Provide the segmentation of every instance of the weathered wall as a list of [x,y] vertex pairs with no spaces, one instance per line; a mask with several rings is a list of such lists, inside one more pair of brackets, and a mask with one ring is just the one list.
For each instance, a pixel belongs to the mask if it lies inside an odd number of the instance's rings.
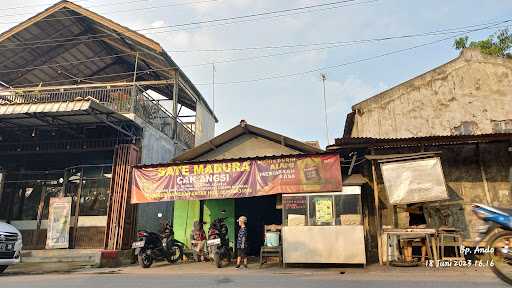
[[215,136],[215,120],[213,116],[205,106],[200,101],[196,105],[196,111],[195,134],[195,147],[211,139]]
[[[179,153],[184,149],[178,145],[178,146],[168,137],[139,118],[135,117],[134,119],[143,129],[143,134],[141,146],[141,164],[167,163],[175,156],[175,153]],[[157,213],[162,213],[163,217],[161,218],[170,222],[173,214],[172,202],[165,201],[167,202],[162,202],[139,204],[137,206],[137,230],[146,230],[158,232],[161,224]]]
[[355,113],[354,126],[351,133],[351,137],[399,138],[423,136],[443,135],[478,134],[512,131],[512,64],[512,60],[499,58],[481,54],[478,50],[466,49],[459,57],[446,64],[353,106]]
[[[511,145],[507,142],[495,142],[497,143],[475,144],[440,146],[431,146],[425,147],[425,151],[441,151],[442,165],[450,199],[441,205],[430,205],[426,213],[431,216],[431,223],[434,227],[449,226],[458,228],[465,232],[465,239],[476,239],[477,227],[482,224],[471,212],[471,203],[481,203],[499,207],[512,207],[512,192],[509,180],[512,163],[512,158],[507,148]],[[377,154],[387,154],[417,152],[412,148],[402,148],[400,149],[389,149],[376,151]],[[383,225],[393,225],[393,210],[389,207],[383,212]],[[385,194],[385,187],[379,178],[379,190]]]
[[222,159],[246,157],[269,156],[274,155],[297,154],[301,152],[290,148],[266,139],[260,137],[253,134],[246,134],[235,139],[198,158],[197,160],[205,160]]

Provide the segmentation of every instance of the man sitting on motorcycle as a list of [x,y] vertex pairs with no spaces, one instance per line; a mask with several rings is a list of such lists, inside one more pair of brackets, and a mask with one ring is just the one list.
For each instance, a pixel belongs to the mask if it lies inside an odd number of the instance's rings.
[[206,236],[205,232],[203,228],[203,223],[199,221],[195,221],[193,225],[193,229],[191,233],[191,245],[194,252],[194,257],[196,261],[205,261],[204,252],[206,240]]

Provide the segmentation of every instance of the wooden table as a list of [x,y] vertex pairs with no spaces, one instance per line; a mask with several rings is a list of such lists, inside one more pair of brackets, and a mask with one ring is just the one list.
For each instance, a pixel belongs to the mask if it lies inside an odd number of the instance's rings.
[[387,265],[389,266],[391,259],[391,252],[389,248],[389,243],[391,243],[391,236],[396,236],[399,238],[402,236],[407,236],[407,238],[425,238],[427,247],[427,254],[429,259],[433,259],[436,264],[438,259],[437,246],[437,231],[434,229],[425,228],[421,228],[401,229],[392,228],[390,229],[383,229],[383,233],[387,240],[386,250],[387,260]]

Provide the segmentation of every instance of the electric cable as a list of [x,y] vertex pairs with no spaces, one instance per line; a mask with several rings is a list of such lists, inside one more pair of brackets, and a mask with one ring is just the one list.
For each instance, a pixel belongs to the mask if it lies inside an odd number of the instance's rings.
[[[298,50],[272,54],[260,55],[250,57],[236,58],[217,61],[186,65],[180,67],[193,67],[235,62],[253,60],[262,58],[266,58],[285,55],[316,51],[348,46],[364,43],[369,43],[399,39],[427,36],[432,36],[473,32],[476,30],[464,30],[452,31],[453,29],[443,29],[427,32],[403,35],[364,39],[347,41],[329,42],[324,42],[323,44],[333,44],[339,43],[339,45],[334,45],[318,48],[306,50]],[[137,53],[143,54],[146,52],[131,52],[129,53],[125,53],[109,55],[110,56],[97,57],[81,60],[66,62],[62,62],[54,64],[4,70],[0,70],[0,73],[15,72],[27,70],[32,70],[42,68],[46,68],[59,67],[67,65],[83,63],[99,60],[130,55],[134,55]],[[277,47],[283,47],[287,48],[294,47],[303,47],[309,45],[316,46],[322,44],[318,43],[314,43],[310,44],[301,44],[277,46],[269,46],[261,47],[261,49],[265,49],[268,47],[276,48]],[[512,21],[512,19],[498,22],[490,22],[501,24]],[[240,50],[243,49],[254,50],[256,47],[249,47],[245,48],[235,48]],[[469,25],[461,28],[482,26],[483,24],[477,25]],[[451,32],[438,32],[441,31],[447,31],[450,30]],[[489,27],[485,27],[486,30]],[[228,52],[231,49],[227,49]]]

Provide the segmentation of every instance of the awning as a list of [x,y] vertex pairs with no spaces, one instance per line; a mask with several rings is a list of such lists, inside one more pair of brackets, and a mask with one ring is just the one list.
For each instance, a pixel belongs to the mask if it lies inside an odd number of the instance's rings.
[[20,103],[16,104],[0,105],[0,127],[43,128],[48,128],[75,125],[83,125],[101,123],[108,125],[131,137],[137,137],[132,131],[129,131],[123,127],[123,123],[132,122],[129,124],[136,124],[131,119],[121,114],[117,113],[105,106],[90,98],[81,100],[43,103]]

